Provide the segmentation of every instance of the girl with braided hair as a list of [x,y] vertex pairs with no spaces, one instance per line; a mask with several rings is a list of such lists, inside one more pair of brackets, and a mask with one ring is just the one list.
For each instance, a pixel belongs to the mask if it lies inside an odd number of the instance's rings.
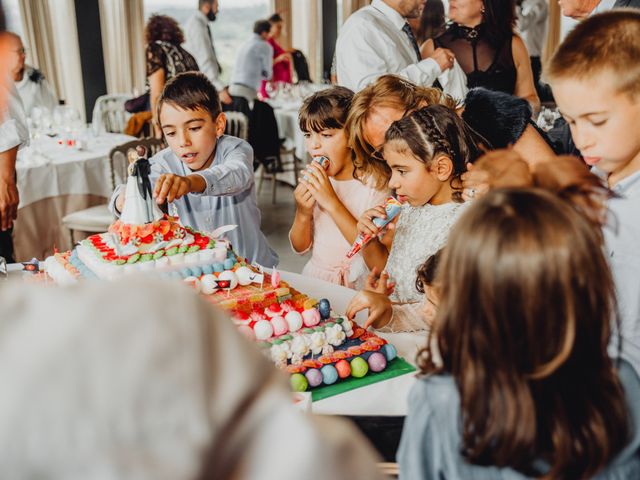
[[[352,317],[360,310],[369,309],[369,319],[365,325],[392,331],[425,330],[427,325],[416,324],[416,320],[421,318],[422,295],[416,290],[416,268],[445,244],[449,231],[466,206],[462,198],[462,183],[459,177],[465,172],[467,163],[473,163],[482,153],[480,146],[482,139],[475,133],[448,107],[436,104],[418,110],[391,124],[385,135],[385,143],[376,153],[380,162],[385,162],[391,173],[388,185],[403,205],[396,224],[388,229],[381,239],[375,238],[363,247],[363,256],[372,273],[368,281],[367,290],[361,291],[352,301],[347,313]],[[361,234],[377,236],[381,231],[373,222],[374,217],[385,218],[385,207],[380,206],[367,210],[359,219],[357,228]],[[390,277],[396,284],[389,296],[387,282]],[[380,278],[376,278],[376,272],[383,270]]]

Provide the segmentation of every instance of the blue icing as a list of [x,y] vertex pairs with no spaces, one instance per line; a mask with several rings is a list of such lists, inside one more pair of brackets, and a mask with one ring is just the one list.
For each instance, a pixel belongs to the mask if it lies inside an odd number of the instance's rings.
[[224,271],[224,265],[221,263],[215,263],[214,265],[213,263],[213,268],[214,272],[220,273]]
[[234,267],[235,263],[235,259],[227,258],[225,260],[223,265],[225,270],[230,270]]
[[192,273],[193,276],[197,277],[201,276],[203,272],[202,268],[195,266],[197,267],[191,267],[190,269]]
[[381,351],[385,356],[388,362],[392,360],[397,357],[397,352],[396,348],[392,345],[388,343],[384,345],[383,345],[381,349]]
[[338,374],[336,368],[332,365],[324,365],[321,369],[323,380],[323,384],[330,385],[336,382],[338,378]]
[[181,279],[182,278],[186,278],[192,275],[191,270],[191,269],[186,267],[180,270]]
[[231,250],[229,250],[227,254],[227,258],[229,259],[233,259],[235,263],[235,255],[233,251]]
[[206,266],[202,267],[203,274],[212,274],[214,271],[213,265],[204,265]]
[[180,272],[176,271],[169,272],[170,278],[177,279],[182,279],[182,276]]

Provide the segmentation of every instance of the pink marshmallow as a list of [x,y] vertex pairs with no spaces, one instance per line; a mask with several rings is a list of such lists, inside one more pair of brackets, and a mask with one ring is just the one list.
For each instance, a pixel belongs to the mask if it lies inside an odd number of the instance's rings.
[[304,324],[306,327],[312,327],[316,325],[320,322],[321,318],[318,310],[314,308],[302,311],[302,315]]
[[271,318],[271,323],[273,327],[273,332],[275,336],[283,335],[283,334],[287,333],[289,329],[287,321],[280,315],[277,315]]

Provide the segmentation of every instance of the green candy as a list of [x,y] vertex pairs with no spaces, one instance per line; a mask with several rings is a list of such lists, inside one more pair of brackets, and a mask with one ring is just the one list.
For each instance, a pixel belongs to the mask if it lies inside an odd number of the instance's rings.
[[291,374],[290,380],[290,384],[293,391],[302,392],[306,391],[308,387],[308,382],[305,376],[299,373]]
[[323,326],[318,326],[313,329],[316,332],[323,332],[325,329],[325,327]]
[[257,343],[257,346],[262,349],[271,348],[272,344],[270,342],[264,341],[262,342]]
[[367,361],[360,357],[356,357],[350,362],[351,370],[351,375],[356,378],[364,377],[367,373],[369,368]]
[[182,245],[178,250],[179,253],[186,253],[188,251],[189,247],[185,245]]
[[139,262],[147,262],[152,260],[153,259],[153,255],[149,253],[145,254],[143,254],[140,258]]
[[116,259],[113,263],[116,265],[122,265],[126,263],[127,262],[123,259]]
[[273,345],[279,345],[283,343],[283,340],[280,338],[276,339],[275,338],[272,342]]
[[334,326],[336,324],[333,322],[329,322],[325,323],[324,327],[326,328],[330,328]]
[[168,256],[172,256],[178,253],[178,247],[175,246],[165,251],[165,255]]
[[311,328],[305,328],[301,331],[306,334],[310,334],[314,333],[314,330]]
[[339,317],[335,319],[335,322],[339,324],[342,324],[344,321],[344,317]]
[[155,252],[153,256],[153,259],[156,260],[164,256],[165,255],[165,251],[164,250],[160,250],[156,252]]
[[198,245],[192,245],[192,246],[188,248],[188,253],[191,253],[196,252],[201,249],[200,248]]
[[132,255],[127,259],[127,263],[130,264],[136,263],[140,258],[140,254],[136,253]]
[[285,341],[292,340],[294,336],[287,334],[279,337],[279,339]]

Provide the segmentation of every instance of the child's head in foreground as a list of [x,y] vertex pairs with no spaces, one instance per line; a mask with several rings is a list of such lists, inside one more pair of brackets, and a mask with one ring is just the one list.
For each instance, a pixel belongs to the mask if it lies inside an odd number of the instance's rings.
[[346,120],[354,93],[346,87],[337,86],[317,92],[306,98],[299,112],[299,126],[305,137],[305,145],[308,152],[313,158],[324,156],[329,159],[328,175],[333,177],[339,174],[346,168],[353,170],[351,161],[352,151],[348,144],[348,136],[344,128]]
[[158,101],[157,110],[157,117],[168,145],[178,158],[185,163],[190,170],[197,171],[209,167],[212,163],[218,138],[224,134],[226,123],[226,116],[222,113],[218,93],[215,88],[203,73],[195,72],[188,72],[177,75],[166,84]]
[[[473,464],[509,467],[538,478],[532,470],[535,461],[542,460],[550,466],[549,478],[588,478],[609,463],[628,441],[627,411],[623,391],[607,351],[615,309],[614,284],[603,251],[599,229],[567,201],[540,189],[498,189],[475,201],[458,220],[451,233],[436,275],[440,298],[434,328],[443,364],[440,370],[453,376],[460,393],[463,456]],[[423,372],[434,371],[428,359],[424,354],[418,359]]]
[[577,25],[563,41],[545,69],[545,75],[552,87],[555,99],[562,114],[569,124],[574,142],[588,164],[593,165],[609,175],[609,185],[614,184],[640,168],[640,138],[638,134],[640,121],[640,10],[619,9],[591,16]]

